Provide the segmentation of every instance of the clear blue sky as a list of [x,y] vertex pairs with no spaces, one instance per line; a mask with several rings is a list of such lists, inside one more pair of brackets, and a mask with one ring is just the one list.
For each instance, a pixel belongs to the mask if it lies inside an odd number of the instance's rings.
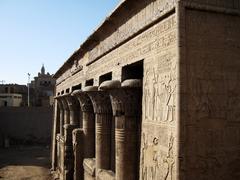
[[0,0],[0,81],[3,80],[7,83],[27,84],[27,73],[31,73],[31,80],[40,70],[42,63],[44,63],[47,72],[52,74],[56,72],[64,62],[80,45],[118,4],[121,0]]

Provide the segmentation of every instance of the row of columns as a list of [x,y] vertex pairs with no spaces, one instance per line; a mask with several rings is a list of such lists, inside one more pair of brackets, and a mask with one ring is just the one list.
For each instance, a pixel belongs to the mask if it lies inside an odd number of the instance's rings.
[[59,161],[64,161],[64,172],[59,172],[63,174],[62,179],[84,179],[83,165],[84,159],[93,159],[95,163],[95,170],[96,176],[103,170],[110,170],[115,173],[115,179],[120,180],[126,180],[124,179],[135,180],[138,176],[138,150],[139,142],[138,131],[140,127],[141,111],[141,89],[142,84],[141,80],[135,79],[127,80],[122,83],[119,81],[104,81],[99,87],[95,86],[90,86],[86,87],[82,90],[77,90],[70,94],[58,97],[56,97],[59,109],[59,132],[60,136],[64,137],[64,159]]

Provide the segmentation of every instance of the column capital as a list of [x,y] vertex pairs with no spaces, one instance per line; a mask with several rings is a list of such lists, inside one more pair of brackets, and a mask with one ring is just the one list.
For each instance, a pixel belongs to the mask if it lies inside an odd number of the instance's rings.
[[67,96],[69,95],[67,94],[59,96],[56,98],[59,99],[61,101],[63,109],[65,110],[69,110],[68,104],[66,99],[66,95]]
[[74,96],[78,99],[79,103],[80,103],[81,109],[83,112],[93,112],[93,106],[91,100],[87,94],[88,93],[81,91],[83,90],[76,90],[71,94]]
[[122,82],[114,80],[115,81],[106,81],[101,84],[99,88],[101,90],[108,91],[110,95],[112,105],[113,113],[114,116],[123,116],[121,115],[130,116],[134,116],[139,114],[140,113],[141,105],[141,93],[142,81],[139,79],[130,79],[123,82]]
[[63,110],[63,106],[62,102],[60,98],[61,98],[61,96],[57,96],[53,98],[57,101],[58,107],[59,105],[60,110]]
[[78,110],[78,100],[73,96],[69,93],[70,94],[66,94],[64,97],[66,100],[68,107],[70,111],[74,111]]
[[94,113],[99,114],[107,114],[112,113],[112,111],[110,99],[108,92],[99,90],[97,86],[88,86],[83,89],[83,92],[86,92],[90,98],[92,102],[94,111]]

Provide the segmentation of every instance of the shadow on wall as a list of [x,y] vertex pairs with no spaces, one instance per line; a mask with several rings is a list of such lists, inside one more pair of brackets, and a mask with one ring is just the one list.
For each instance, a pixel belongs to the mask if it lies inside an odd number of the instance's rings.
[[5,107],[0,109],[0,146],[6,146],[31,145],[42,145],[49,146],[51,141],[52,117],[53,111],[52,107],[29,107],[31,108],[25,107]]

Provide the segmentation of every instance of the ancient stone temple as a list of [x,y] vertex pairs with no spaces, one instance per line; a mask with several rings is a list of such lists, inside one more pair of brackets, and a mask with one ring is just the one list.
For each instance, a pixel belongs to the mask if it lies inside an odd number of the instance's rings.
[[240,0],[124,0],[98,28],[62,66],[54,75],[57,80],[56,85],[54,122],[52,146],[52,169],[62,180],[114,180],[215,180],[235,180],[240,179]]

